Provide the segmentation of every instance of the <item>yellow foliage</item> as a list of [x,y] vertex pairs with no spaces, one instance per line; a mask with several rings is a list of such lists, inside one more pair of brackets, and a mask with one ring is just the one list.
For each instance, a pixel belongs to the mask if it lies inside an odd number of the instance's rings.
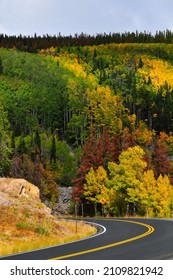
[[170,184],[170,182],[168,176],[165,175],[165,176],[160,175],[158,179],[157,180],[157,189],[155,202],[155,206],[157,210],[158,214],[156,215],[159,217],[170,217],[170,205],[171,201],[172,187]]
[[103,197],[107,202],[107,191],[108,191],[106,187],[107,180],[108,180],[106,171],[105,170],[101,165],[95,172],[92,167],[86,176],[86,184],[84,184],[84,194],[87,198],[89,200],[93,202],[97,202],[98,203]]
[[139,203],[145,210],[147,214],[151,217],[155,216],[158,217],[170,217],[170,206],[172,195],[172,187],[170,184],[169,177],[160,175],[158,179],[156,180],[154,176],[154,174],[152,170],[147,170],[149,171],[144,172],[143,177],[140,184],[139,184],[137,188],[129,189],[128,188],[128,193],[132,198],[133,196],[133,201]]
[[158,59],[149,57],[145,55],[144,55],[141,57],[144,64],[144,66],[143,67],[138,69],[138,73],[146,79],[146,82],[148,82],[149,78],[151,79],[152,83],[155,87],[157,90],[166,83],[164,82],[166,81],[170,81],[168,82],[171,87],[173,86],[173,67],[167,62],[163,60]]
[[98,86],[97,89],[93,89],[93,90],[88,89],[86,92],[87,100],[89,104],[89,106],[87,114],[90,119],[92,118],[101,126],[105,125],[110,127],[110,132],[113,131],[113,132],[117,131],[118,132],[122,130],[122,121],[120,117],[122,106],[121,102],[118,96],[114,96],[111,91],[109,87]]
[[173,152],[173,134],[171,131],[168,137],[163,140],[165,140],[167,144],[168,152],[172,154]]
[[149,130],[144,122],[141,121],[139,124],[137,129],[133,132],[133,136],[136,142],[141,145],[150,145],[153,139],[153,137],[155,134],[154,130]]
[[86,74],[82,66],[78,63],[77,59],[72,60],[74,61],[69,60],[68,62],[68,60],[65,62],[64,67],[74,72],[77,77],[81,76],[85,78],[86,76]]
[[133,115],[128,116],[128,118],[130,121],[132,128],[134,128],[136,123],[136,114],[131,114]]
[[127,172],[131,172],[134,173],[134,171],[137,177],[142,171],[146,168],[146,164],[147,165],[145,161],[143,161],[143,157],[145,153],[143,149],[139,146],[134,146],[136,147],[128,148],[126,151],[122,152],[119,158],[120,162],[120,165],[124,167],[124,168]]
[[144,170],[146,167],[146,163],[143,159],[144,153],[143,149],[138,146],[131,148],[123,152],[122,152],[119,158],[120,162],[121,163],[117,164],[113,162],[108,163],[108,166],[110,174],[110,179],[107,185],[115,189],[115,191],[119,191],[125,194],[126,192],[126,195],[128,191],[128,197],[129,201],[134,201],[134,195],[133,190],[138,190],[140,184],[142,179]]

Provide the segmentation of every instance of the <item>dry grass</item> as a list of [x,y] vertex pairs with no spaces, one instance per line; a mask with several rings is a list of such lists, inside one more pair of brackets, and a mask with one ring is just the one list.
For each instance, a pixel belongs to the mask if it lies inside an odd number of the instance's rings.
[[80,239],[93,234],[96,232],[96,229],[84,223],[79,222],[76,233],[76,224],[74,221],[60,220],[56,220],[50,215],[49,215],[42,210],[39,210],[42,208],[40,204],[36,208],[30,207],[30,203],[27,205],[25,200],[25,203],[11,206],[4,206],[0,205],[0,256],[17,253],[44,247],[51,246],[68,242]]

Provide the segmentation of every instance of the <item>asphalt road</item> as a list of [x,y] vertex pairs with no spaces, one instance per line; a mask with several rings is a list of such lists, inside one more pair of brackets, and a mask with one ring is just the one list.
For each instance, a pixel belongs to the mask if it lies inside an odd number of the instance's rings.
[[34,251],[8,256],[0,259],[17,260],[35,260],[58,259],[81,260],[150,260],[154,259],[156,260],[173,259],[173,220],[143,219],[111,219],[93,220],[91,221],[100,224],[103,226],[98,235],[91,238],[75,242]]

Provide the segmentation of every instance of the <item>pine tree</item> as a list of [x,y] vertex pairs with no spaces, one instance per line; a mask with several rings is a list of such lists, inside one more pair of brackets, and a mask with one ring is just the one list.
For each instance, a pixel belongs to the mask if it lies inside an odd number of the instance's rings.
[[119,136],[117,133],[115,133],[112,140],[111,145],[112,143],[111,147],[112,145],[111,152],[111,161],[118,163],[119,163],[119,157],[121,153],[122,150],[121,149],[120,137]]
[[33,178],[33,183],[40,188],[41,188],[41,181],[42,177],[43,169],[42,163],[41,163],[39,155],[37,153],[36,158],[34,163]]
[[168,174],[170,172],[171,168],[170,160],[168,158],[167,153],[167,149],[165,144],[164,141],[159,138],[156,143],[156,145],[153,153],[154,157],[154,172],[156,177],[159,177],[160,173],[162,175]]
[[38,130],[36,130],[35,137],[34,141],[35,140],[36,149],[39,155],[41,154],[41,141],[40,136]]
[[27,152],[26,144],[24,138],[22,138],[24,137],[20,138],[20,141],[18,147],[18,153],[21,155],[28,153]]
[[121,152],[120,141],[120,139],[117,133],[114,134],[111,140],[111,137],[110,139],[109,129],[108,127],[104,127],[101,135],[99,141],[100,151],[102,151],[104,162],[103,164],[105,169],[107,169],[108,162],[112,161],[114,162],[118,162],[119,160],[119,156]]
[[15,149],[15,136],[13,131],[11,138],[11,147],[14,153]]
[[12,177],[17,178],[21,178],[22,176],[22,159],[17,150],[16,148],[14,151],[14,153],[12,158],[11,169],[11,173]]
[[2,60],[0,56],[0,75],[4,74],[3,73],[3,71]]
[[109,161],[113,161],[113,146],[110,139],[109,130],[106,126],[105,128],[104,126],[103,131],[100,137],[99,142],[99,146],[102,152],[102,157],[103,155],[104,162],[103,164],[104,168],[107,168],[107,165]]
[[54,164],[56,163],[56,140],[55,135],[53,135],[52,140],[52,144],[50,154],[50,160],[51,164],[53,160]]
[[24,154],[22,157],[22,177],[29,181],[30,182],[34,181],[33,180],[34,166],[34,165],[32,161],[31,160],[31,159],[28,154]]
[[10,168],[10,164],[11,164],[10,160],[11,154],[11,149],[10,145],[11,141],[9,133],[9,123],[7,117],[7,115],[2,105],[0,105],[0,176],[7,176],[9,172]]
[[130,133],[128,128],[126,128],[128,127],[124,128],[122,138],[121,137],[122,145],[122,150],[125,151],[129,148],[134,146],[134,142],[133,135]]
[[144,64],[142,60],[142,58],[140,58],[139,61],[138,68],[143,68]]
[[99,143],[99,138],[98,140],[96,136],[94,131],[93,129],[89,137],[85,142],[83,148],[81,160],[81,164],[78,170],[77,171],[77,178],[73,180],[74,187],[73,190],[73,197],[74,199],[79,201],[81,198],[82,193],[83,195],[83,186],[86,181],[85,182],[85,177],[86,175],[89,171],[91,167],[95,170],[100,166],[103,166],[104,160],[103,155],[103,151],[100,144]]

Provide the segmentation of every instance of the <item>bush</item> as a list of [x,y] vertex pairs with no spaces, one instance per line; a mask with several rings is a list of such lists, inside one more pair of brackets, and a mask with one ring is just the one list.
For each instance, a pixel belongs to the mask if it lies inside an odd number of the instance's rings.
[[47,236],[48,234],[45,228],[40,226],[40,227],[35,228],[35,232],[40,234],[43,235]]

